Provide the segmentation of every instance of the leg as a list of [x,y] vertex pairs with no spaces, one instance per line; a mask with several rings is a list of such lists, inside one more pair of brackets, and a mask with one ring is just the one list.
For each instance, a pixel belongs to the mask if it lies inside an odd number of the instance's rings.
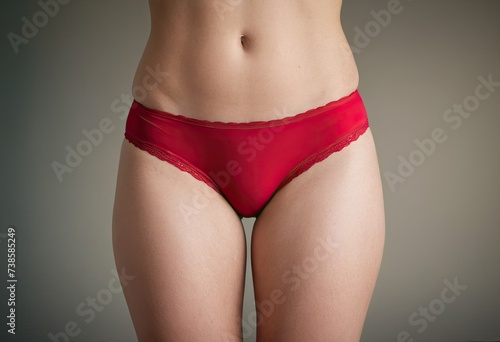
[[385,235],[384,207],[379,169],[371,131],[369,129],[358,140],[314,166],[287,185],[272,199],[255,223],[252,238],[252,264],[256,302],[261,305],[257,335],[257,341],[335,341],[350,342],[359,341],[381,262]]
[[246,247],[243,226],[238,216],[223,198],[205,184],[196,180],[191,176],[137,148],[124,139],[121,153],[113,216],[113,246],[117,270],[125,269],[127,274],[135,276],[124,288],[124,293],[139,341],[219,341],[221,336],[237,336],[230,341],[241,341],[241,328],[239,318],[242,312],[246,255]]

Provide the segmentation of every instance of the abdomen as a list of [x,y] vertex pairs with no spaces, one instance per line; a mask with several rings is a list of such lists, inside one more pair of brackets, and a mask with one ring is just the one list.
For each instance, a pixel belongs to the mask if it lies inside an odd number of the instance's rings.
[[233,121],[237,122],[263,120],[293,115],[322,105],[349,94],[358,87],[358,75],[355,63],[340,24],[340,1],[263,0],[253,1],[223,0],[150,0],[152,22],[150,37],[134,81],[134,87],[140,87],[151,69],[157,68],[169,74],[158,82],[157,86],[137,100],[146,106],[185,116],[214,121]]

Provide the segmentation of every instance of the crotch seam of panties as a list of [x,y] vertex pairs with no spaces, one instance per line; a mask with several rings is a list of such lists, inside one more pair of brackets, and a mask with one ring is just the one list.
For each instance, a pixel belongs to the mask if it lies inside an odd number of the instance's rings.
[[309,157],[303,161],[291,170],[288,175],[281,183],[276,189],[275,193],[278,191],[295,178],[306,171],[313,166],[313,165],[322,161],[332,154],[340,151],[346,147],[351,143],[355,141],[368,129],[369,125],[368,120],[365,120],[362,125],[355,130],[351,132],[344,138],[342,140],[331,145],[325,149]]
[[131,143],[140,149],[145,151],[163,161],[165,161],[176,167],[182,171],[187,172],[191,175],[196,179],[205,183],[212,188],[217,192],[222,195],[216,184],[208,177],[188,163],[183,161],[179,158],[150,144],[132,136],[125,131],[125,138]]

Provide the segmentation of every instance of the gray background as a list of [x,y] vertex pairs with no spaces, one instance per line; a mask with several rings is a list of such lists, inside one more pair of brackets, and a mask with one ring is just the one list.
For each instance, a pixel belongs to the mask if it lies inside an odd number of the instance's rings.
[[[23,16],[30,18],[41,9],[36,1],[2,1],[0,13],[1,125],[0,288],[1,337],[9,341],[50,341],[47,334],[63,331],[68,322],[74,321],[80,330],[70,341],[135,341],[133,328],[122,292],[105,297],[114,267],[110,229],[119,152],[125,121],[110,109],[113,101],[131,93],[131,82],[148,35],[149,14],[146,0],[70,1],[16,53],[6,37],[9,32],[20,34]],[[455,130],[442,118],[445,111],[474,93],[479,77],[493,74],[493,79],[500,81],[500,1],[416,1],[402,0],[403,12],[393,16],[390,24],[373,34],[368,45],[355,55],[361,75],[360,90],[368,110],[379,155],[382,175],[398,172],[399,155],[406,159],[417,149],[414,140],[430,138],[433,129],[442,128],[447,138],[412,174],[392,189],[384,178],[387,225],[386,247],[379,278],[365,324],[362,341],[396,341],[400,331],[406,331],[417,341],[500,340],[500,134],[500,87]],[[64,163],[67,145],[74,147],[85,138],[81,131],[97,128],[102,118],[109,118],[116,128],[59,183],[51,165],[55,161]],[[6,232],[9,225],[17,228],[17,335],[6,335]],[[409,317],[421,307],[436,305],[447,280],[455,279],[467,287],[422,333],[409,323]],[[389,0],[344,1],[343,22],[348,40],[355,45],[355,26],[363,30],[374,19],[369,11],[386,9]],[[88,322],[90,315],[75,312],[82,302],[98,295],[109,302]],[[252,310],[253,292],[251,274],[248,274],[244,310],[245,321]],[[253,220],[244,219],[246,231],[250,235]],[[250,333],[246,341],[254,341],[255,335]]]

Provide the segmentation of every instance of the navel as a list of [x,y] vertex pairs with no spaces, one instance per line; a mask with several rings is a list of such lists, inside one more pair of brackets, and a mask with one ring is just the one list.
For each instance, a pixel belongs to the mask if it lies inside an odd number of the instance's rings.
[[249,44],[249,40],[247,36],[245,35],[241,35],[240,39],[241,43],[241,45],[243,48],[247,48]]

